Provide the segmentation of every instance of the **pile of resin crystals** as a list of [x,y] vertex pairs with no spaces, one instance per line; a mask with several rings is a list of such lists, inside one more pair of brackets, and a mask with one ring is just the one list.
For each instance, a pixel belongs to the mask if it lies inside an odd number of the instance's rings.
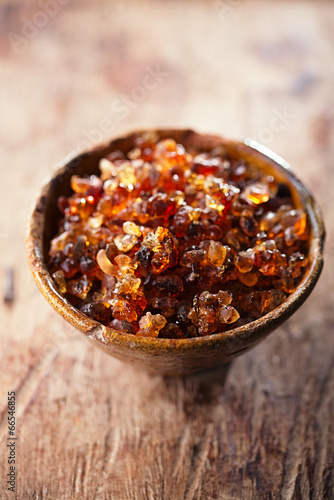
[[179,339],[214,334],[245,324],[266,314],[281,304],[296,287],[302,278],[307,265],[308,231],[306,214],[302,209],[294,207],[289,187],[241,160],[230,160],[221,147],[208,152],[187,150],[172,139],[161,139],[150,133],[136,139],[135,147],[126,154],[116,150],[100,161],[101,176],[71,177],[72,194],[69,198],[59,197],[58,206],[63,216],[60,221],[58,234],[51,242],[49,268],[61,294],[88,316],[120,332],[142,336]]

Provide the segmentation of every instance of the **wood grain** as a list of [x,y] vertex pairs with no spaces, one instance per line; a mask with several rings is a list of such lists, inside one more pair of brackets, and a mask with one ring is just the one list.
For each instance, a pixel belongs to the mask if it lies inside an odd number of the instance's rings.
[[[333,329],[334,215],[333,169],[334,147],[334,3],[327,1],[230,2],[174,1],[64,2],[46,22],[16,46],[10,33],[21,37],[27,23],[42,23],[40,3],[0,1],[1,114],[0,129],[1,167],[0,269],[2,296],[6,298],[8,269],[15,268],[13,301],[1,302],[0,399],[0,498],[30,499],[315,499],[334,499],[334,342]],[[257,348],[235,360],[231,365],[192,377],[171,379],[148,375],[105,355],[62,321],[42,297],[29,274],[24,252],[24,225],[33,195],[59,159],[90,142],[145,126],[183,126],[233,137],[253,136],[285,158],[309,186],[323,208],[328,235],[325,254],[325,270],[314,292],[299,311]],[[17,391],[17,495],[7,491],[7,391]],[[155,70],[156,76],[149,89],[145,87],[146,75]]]

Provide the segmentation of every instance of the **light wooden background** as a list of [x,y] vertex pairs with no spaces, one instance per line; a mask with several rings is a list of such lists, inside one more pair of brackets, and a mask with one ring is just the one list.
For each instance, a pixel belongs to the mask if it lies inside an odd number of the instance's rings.
[[[0,183],[0,275],[1,295],[5,295],[7,271],[14,268],[15,297],[11,306],[1,300],[0,367],[0,498],[15,498],[6,489],[7,390],[17,393],[17,499],[255,499],[334,499],[334,404],[334,305],[333,301],[334,235],[334,3],[329,1],[160,1],[94,2],[53,0],[54,14],[43,15],[39,3],[7,0],[0,3],[0,146],[1,150]],[[254,136],[288,160],[321,202],[328,233],[324,272],[314,293],[293,318],[252,351],[235,360],[229,367],[183,379],[168,379],[139,372],[99,351],[63,322],[42,297],[34,283],[27,266],[24,249],[24,224],[35,191],[61,158],[91,141],[145,126],[179,126],[236,137]],[[151,88],[143,91],[147,72],[158,69],[163,73]],[[132,94],[122,113],[118,108]]]

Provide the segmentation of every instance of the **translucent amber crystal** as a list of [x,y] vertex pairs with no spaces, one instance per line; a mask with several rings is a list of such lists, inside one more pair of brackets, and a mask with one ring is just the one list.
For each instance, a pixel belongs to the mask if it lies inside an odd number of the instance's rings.
[[218,301],[219,305],[230,305],[233,299],[230,293],[226,292],[228,291],[219,290],[216,296]]
[[294,291],[295,287],[294,271],[293,268],[287,267],[286,268],[282,268],[280,269],[280,273],[281,279],[276,281],[275,285],[286,293],[291,293]]
[[94,197],[100,195],[102,188],[102,180],[97,176],[93,175],[87,178],[78,176],[74,174],[71,178],[71,187],[75,193],[88,196],[90,195]]
[[274,227],[279,221],[279,217],[277,213],[270,211],[269,211],[262,216],[260,222],[259,221],[259,226],[261,231],[268,231]]
[[254,287],[256,284],[258,280],[258,274],[255,272],[247,272],[243,273],[240,273],[238,276],[240,282],[249,287]]
[[289,268],[293,269],[292,274],[294,278],[301,276],[302,268],[306,267],[308,265],[308,261],[307,257],[300,252],[294,252],[289,258]]
[[154,156],[155,161],[165,169],[167,170],[174,167],[179,166],[185,165],[187,161],[185,149],[181,144],[177,144],[174,139],[165,139],[160,141],[156,144]]
[[127,252],[133,248],[136,245],[137,241],[137,237],[132,234],[127,234],[123,235],[118,235],[114,238],[114,242],[117,248],[122,252]]
[[219,242],[214,241],[210,241],[210,244],[208,250],[208,261],[213,265],[217,267],[222,266],[225,260],[227,251],[227,248]]
[[219,215],[220,216],[224,213],[225,207],[225,205],[215,198],[207,194],[205,198],[207,208],[214,209]]
[[136,321],[138,316],[135,308],[131,305],[130,301],[121,297],[112,299],[110,302],[112,314],[114,318],[121,320]]
[[223,323],[230,324],[235,322],[240,316],[239,314],[234,307],[230,306],[221,306],[218,312],[218,317],[220,322]]
[[203,153],[194,157],[191,168],[191,170],[197,174],[201,174],[206,175],[218,173],[216,172],[223,167],[223,161],[219,158],[214,158],[210,157],[207,153]]
[[123,223],[123,229],[124,233],[131,235],[138,236],[136,237],[141,237],[142,235],[140,228],[135,223],[128,221],[127,221]]
[[140,278],[137,278],[133,275],[129,274],[124,277],[123,280],[118,283],[115,289],[116,294],[117,293],[124,294],[131,294],[136,293],[140,286],[141,286],[141,282]]
[[253,259],[252,261],[253,253],[252,249],[249,249],[245,251],[241,251],[235,255],[234,259],[234,263],[238,270],[242,273],[247,273],[252,270],[253,264]]
[[149,198],[147,206],[147,211],[150,218],[159,218],[168,219],[170,216],[175,214],[177,209],[177,204],[175,200],[170,198],[166,193],[161,193],[159,192]]
[[81,197],[79,198],[75,198],[71,199],[69,203],[69,207],[70,215],[75,216],[82,219],[86,219],[90,216],[92,209],[91,205],[88,203],[86,198],[85,197]]
[[117,176],[117,166],[111,161],[106,158],[104,158],[100,160],[99,166],[101,173],[101,179],[104,181],[109,179],[113,176]]
[[59,291],[61,294],[65,294],[67,291],[67,286],[65,276],[63,271],[62,270],[58,270],[52,274],[52,277],[56,283]]
[[88,223],[91,228],[96,229],[101,227],[103,223],[104,219],[103,215],[102,214],[98,214],[94,215],[95,214],[88,219]]
[[153,247],[153,256],[151,262],[153,272],[158,273],[165,271],[168,267],[172,267],[177,264],[178,257],[178,253],[176,248],[175,241],[171,232],[166,228],[158,227],[155,232],[154,237],[158,243],[157,245]]
[[111,195],[107,195],[107,194],[100,198],[100,200],[97,206],[97,210],[103,214],[107,218],[111,218],[116,216],[121,210],[125,208],[130,198],[131,193],[124,188],[125,187],[119,185],[113,192]]
[[255,204],[260,204],[264,203],[268,201],[270,197],[270,193],[268,185],[264,183],[257,182],[249,185],[244,189],[242,193],[242,197],[250,201]]
[[131,294],[131,303],[135,309],[139,317],[140,316],[141,316],[143,312],[146,308],[148,303],[146,298],[142,290],[138,290],[137,292]]
[[[193,303],[193,307],[189,312],[188,317],[194,325],[198,327],[198,331],[199,335],[207,335],[212,333],[217,329],[219,322],[224,323],[231,323],[235,321],[239,318],[239,315],[234,308],[229,306],[233,298],[226,291],[219,291],[216,295],[206,291],[199,296],[195,296]],[[230,314],[226,314],[228,310]]]
[[297,236],[301,236],[304,232],[306,228],[306,214],[300,209],[295,209],[283,213],[280,220],[281,223],[284,228],[288,228],[293,227],[295,232]]
[[124,275],[128,273],[133,273],[137,266],[133,261],[133,259],[129,256],[121,253],[115,257],[115,263],[118,265],[120,272]]
[[284,240],[285,244],[289,247],[293,246],[298,239],[298,236],[294,227],[292,226],[288,227],[287,227],[284,232]]
[[90,280],[84,275],[81,278],[69,280],[67,283],[67,292],[84,300],[87,296],[92,286],[92,281]]
[[256,311],[259,318],[262,314],[266,314],[274,309],[279,305],[285,300],[286,296],[282,291],[278,290],[270,290],[266,291],[258,291],[250,293],[248,297],[248,303],[253,306],[253,315]]
[[69,232],[65,231],[51,241],[51,243],[49,253],[50,256],[54,256],[58,252],[63,250],[68,241],[70,241],[70,237]]
[[114,275],[117,272],[114,265],[112,264],[106,255],[106,253],[105,249],[101,249],[97,254],[96,259],[99,266],[101,270],[105,273],[110,275]]
[[137,333],[138,336],[156,337],[159,335],[159,331],[166,325],[167,321],[165,317],[159,314],[153,315],[148,311],[139,321],[139,329]]
[[136,181],[135,169],[131,164],[129,161],[129,163],[125,163],[120,167],[117,170],[117,174],[119,181],[120,185],[122,185],[126,187],[129,191],[132,191]]
[[112,196],[116,191],[118,187],[118,181],[116,177],[111,178],[113,179],[109,179],[104,182],[104,191],[106,194],[107,195]]

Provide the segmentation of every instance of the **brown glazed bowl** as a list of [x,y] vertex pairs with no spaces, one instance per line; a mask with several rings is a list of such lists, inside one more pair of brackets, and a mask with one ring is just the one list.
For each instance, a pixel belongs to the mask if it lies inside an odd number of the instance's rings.
[[66,161],[52,177],[45,183],[37,197],[27,224],[26,241],[26,248],[31,271],[38,286],[46,299],[61,316],[94,343],[116,358],[157,373],[168,375],[179,375],[191,373],[215,367],[223,364],[257,344],[292,315],[307,298],[318,280],[323,264],[323,248],[325,233],[320,208],[308,190],[295,176],[286,162],[266,148],[251,140],[243,142],[224,139],[218,136],[199,134],[191,130],[156,130],[161,138],[171,137],[191,150],[193,147],[210,150],[218,146],[223,147],[231,158],[241,158],[254,163],[257,167],[275,175],[278,180],[286,182],[292,191],[295,203],[306,210],[311,231],[309,258],[309,264],[304,277],[296,290],[277,308],[259,319],[240,327],[225,332],[202,337],[175,340],[138,337],[130,334],[122,334],[97,322],[81,313],[66,299],[60,295],[46,265],[50,240],[55,236],[59,214],[56,203],[59,195],[70,195],[70,179],[73,174],[99,174],[99,160],[117,148],[126,152],[134,147],[134,139],[145,131],[133,133],[95,147]]

